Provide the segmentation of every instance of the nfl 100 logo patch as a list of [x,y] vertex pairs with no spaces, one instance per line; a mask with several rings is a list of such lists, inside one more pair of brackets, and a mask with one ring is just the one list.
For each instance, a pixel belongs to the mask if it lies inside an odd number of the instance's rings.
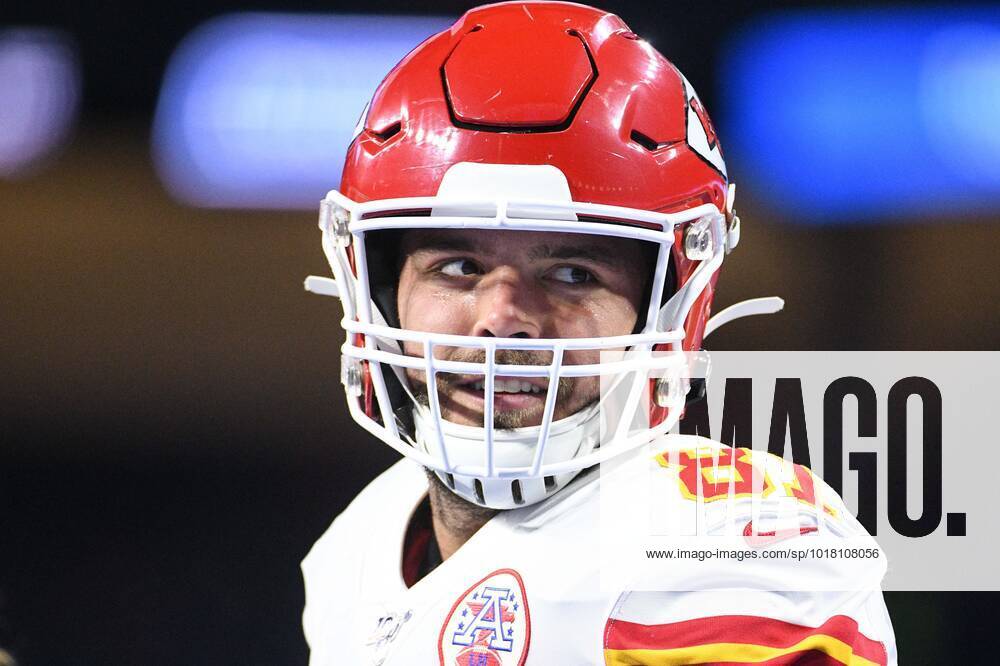
[[519,574],[511,569],[500,569],[489,574],[466,590],[456,601],[443,625],[439,641],[440,666],[523,666],[527,656],[530,638],[530,616],[523,582]]

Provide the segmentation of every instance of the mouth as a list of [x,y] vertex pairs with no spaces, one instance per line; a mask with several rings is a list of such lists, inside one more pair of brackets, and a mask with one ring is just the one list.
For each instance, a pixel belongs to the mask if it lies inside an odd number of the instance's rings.
[[[494,410],[498,412],[503,411],[540,409],[544,404],[547,394],[548,380],[541,378],[495,377],[493,384],[493,398]],[[459,383],[456,388],[470,399],[477,411],[483,409],[485,402],[485,381],[481,376]]]
[[[536,383],[516,378],[512,378],[506,379],[497,377],[494,381],[493,390],[495,394],[537,394],[546,392],[546,387],[540,383]],[[465,389],[471,387],[474,391],[483,392],[485,388],[485,380],[478,380],[464,385]]]

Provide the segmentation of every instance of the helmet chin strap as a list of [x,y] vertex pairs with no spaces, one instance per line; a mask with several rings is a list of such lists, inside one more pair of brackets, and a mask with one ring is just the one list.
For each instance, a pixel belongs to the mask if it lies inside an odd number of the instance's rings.
[[754,315],[773,314],[782,310],[784,306],[784,300],[779,297],[762,297],[739,302],[724,309],[710,318],[705,327],[704,334],[705,338],[722,326],[736,319]]
[[[483,427],[460,425],[442,419],[439,423],[449,454],[449,461],[457,469],[454,474],[435,472],[445,485],[469,502],[496,509],[513,509],[537,503],[568,484],[580,471],[575,471],[546,477],[516,476],[489,478],[461,474],[462,467],[484,469],[485,431]],[[563,462],[592,451],[600,444],[602,425],[600,404],[596,402],[568,417],[551,423],[545,446],[542,463]],[[517,428],[493,430],[494,461],[496,468],[531,468],[539,443],[540,425]],[[434,421],[426,408],[419,406],[413,409],[417,446],[425,450],[436,445],[438,435]]]

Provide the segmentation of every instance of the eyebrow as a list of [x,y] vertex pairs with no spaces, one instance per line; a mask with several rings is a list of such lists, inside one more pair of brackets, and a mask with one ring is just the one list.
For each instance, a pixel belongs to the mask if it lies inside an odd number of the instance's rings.
[[[613,268],[620,267],[626,263],[626,258],[614,252],[608,252],[603,243],[592,240],[578,242],[568,241],[557,244],[542,243],[531,247],[527,254],[528,259],[533,261],[549,259],[562,260],[582,260]],[[419,240],[408,239],[405,244],[404,253],[443,251],[465,252],[487,254],[491,252],[490,247],[469,237],[437,232],[420,234]]]
[[476,252],[480,249],[465,236],[458,236],[437,231],[429,231],[418,235],[408,234],[404,235],[403,250],[404,255],[422,251],[445,251]]
[[553,259],[560,260],[583,260],[610,267],[619,267],[625,263],[624,258],[615,253],[610,253],[599,243],[592,241],[580,243],[569,243],[558,245],[543,244],[532,247],[528,253],[528,259],[533,260]]

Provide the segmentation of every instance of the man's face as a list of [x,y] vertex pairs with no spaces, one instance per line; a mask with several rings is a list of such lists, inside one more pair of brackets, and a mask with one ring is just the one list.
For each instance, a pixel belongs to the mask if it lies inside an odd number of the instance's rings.
[[[634,332],[650,260],[640,241],[569,233],[474,230],[417,230],[406,232],[402,242],[403,261],[398,288],[398,312],[403,329],[471,336],[538,338],[584,338],[624,335]],[[518,378],[497,377],[494,389],[494,426],[502,429],[541,424],[548,384],[546,377]],[[483,375],[437,374],[442,419],[459,424],[482,427],[484,408]],[[594,402],[600,393],[600,377],[567,378],[559,381],[554,419],[565,418]],[[497,351],[496,364],[549,364],[553,358],[550,351]],[[434,357],[453,361],[484,362],[484,350],[438,346]],[[564,364],[599,363],[599,351],[566,351]],[[407,370],[407,376],[419,399],[426,400],[426,381],[423,371]],[[409,355],[423,356],[420,343],[406,343],[403,350]]]

